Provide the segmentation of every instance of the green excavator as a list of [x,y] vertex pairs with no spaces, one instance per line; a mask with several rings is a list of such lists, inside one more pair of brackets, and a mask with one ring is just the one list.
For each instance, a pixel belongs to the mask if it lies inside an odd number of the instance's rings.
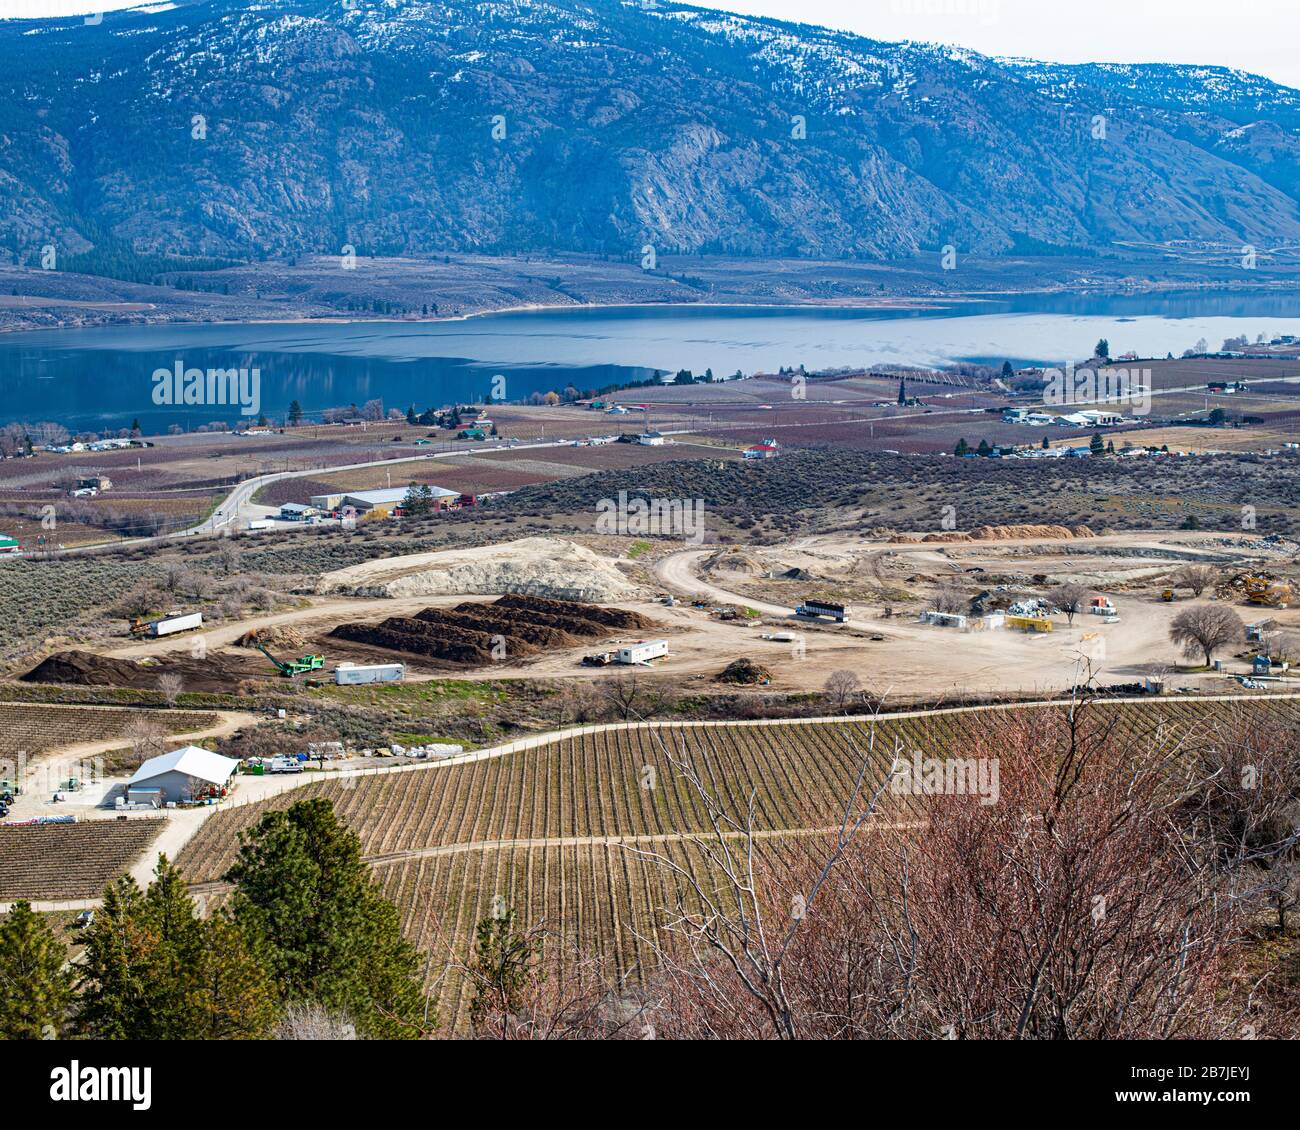
[[309,654],[287,662],[278,659],[270,653],[264,644],[258,642],[254,645],[269,659],[282,677],[290,678],[323,668],[324,664],[324,656],[317,654]]

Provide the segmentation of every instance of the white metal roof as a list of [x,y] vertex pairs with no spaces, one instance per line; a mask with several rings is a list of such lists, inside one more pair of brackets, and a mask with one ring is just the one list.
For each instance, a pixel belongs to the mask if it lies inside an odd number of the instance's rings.
[[238,761],[195,746],[190,745],[149,759],[143,763],[128,782],[128,786],[143,782],[166,773],[175,771],[214,784],[224,784],[233,773]]
[[[349,500],[354,499],[373,505],[401,502],[406,498],[409,491],[409,487],[349,492],[344,497]],[[448,497],[457,496],[458,492],[430,485],[430,490],[434,497]]]

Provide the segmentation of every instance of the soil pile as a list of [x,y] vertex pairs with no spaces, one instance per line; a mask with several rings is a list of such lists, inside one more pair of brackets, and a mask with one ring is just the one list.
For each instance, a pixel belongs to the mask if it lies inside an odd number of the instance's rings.
[[181,692],[210,693],[232,693],[242,680],[264,674],[221,656],[211,654],[203,660],[172,657],[160,661],[144,663],[102,656],[84,651],[69,651],[53,654],[19,678],[27,682],[82,686],[103,686],[158,690],[160,677],[173,673],[181,679]]
[[753,685],[770,682],[772,676],[770,670],[748,658],[742,658],[734,661],[715,677],[716,681],[738,685]]
[[275,627],[250,630],[236,640],[235,645],[240,648],[255,649],[260,645],[269,648],[295,649],[300,652],[308,646],[309,641],[303,634],[292,627],[287,625]]
[[1064,540],[1096,537],[1096,533],[1084,525],[1069,526],[1061,525],[1012,524],[1006,525],[981,526],[969,531],[951,531],[920,536],[896,535],[890,538],[890,543],[909,544],[968,542],[975,541],[1000,541],[1039,538]]
[[371,596],[458,595],[520,593],[549,598],[589,601],[610,601],[630,598],[638,591],[612,563],[584,547],[557,538],[537,537],[486,547],[415,554],[366,562],[322,575],[316,591]]
[[453,666],[478,666],[524,658],[546,651],[577,646],[622,630],[651,628],[655,623],[639,614],[574,602],[510,594],[490,603],[466,602],[452,608],[426,608],[412,617],[391,617],[376,625],[356,623],[339,625],[329,634],[336,638],[402,652]]

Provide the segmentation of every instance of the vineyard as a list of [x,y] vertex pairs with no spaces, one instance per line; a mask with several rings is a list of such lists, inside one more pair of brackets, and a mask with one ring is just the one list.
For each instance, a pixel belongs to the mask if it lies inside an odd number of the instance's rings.
[[157,836],[165,822],[159,818],[118,820],[91,820],[74,824],[13,826],[0,825],[0,901],[23,899],[56,901],[99,897],[107,883],[124,873]]
[[169,734],[196,732],[210,728],[216,723],[216,717],[210,713],[167,710],[135,710],[127,708],[0,703],[0,756],[24,752],[29,754],[60,749],[76,744],[124,739],[133,720],[150,720]]
[[[867,763],[863,794],[871,795],[896,757],[956,757],[990,722],[985,712],[967,711],[861,722],[619,728],[562,739],[531,749],[468,763],[308,785],[262,802],[216,813],[183,850],[178,862],[190,882],[218,881],[236,857],[239,834],[269,809],[310,797],[325,796],[360,837],[363,849],[386,893],[399,906],[407,935],[431,954],[431,979],[440,985],[442,1021],[453,1027],[464,1023],[466,1002],[456,964],[466,956],[476,922],[490,912],[495,895],[517,909],[521,922],[545,926],[623,970],[652,968],[655,948],[664,943],[664,914],[684,893],[681,882],[642,853],[663,853],[707,884],[709,877],[697,837],[708,838],[708,810],[687,768],[728,813],[741,814],[752,801],[764,850],[792,850],[839,826],[859,771]],[[1154,703],[1101,705],[1103,713],[1118,712],[1118,728],[1136,733],[1192,736],[1200,724],[1231,708],[1276,712],[1300,724],[1300,704],[1293,700],[1246,704],[1164,700]],[[921,798],[884,793],[873,818],[877,827],[915,826],[921,813]],[[1061,706],[1025,709],[1064,712]]]

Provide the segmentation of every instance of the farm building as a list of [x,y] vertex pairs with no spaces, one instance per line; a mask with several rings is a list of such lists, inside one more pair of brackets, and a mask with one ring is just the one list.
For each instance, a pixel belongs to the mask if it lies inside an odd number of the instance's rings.
[[161,805],[196,800],[214,791],[223,789],[239,763],[236,759],[225,757],[196,746],[188,746],[151,758],[144,762],[128,782],[126,788],[127,803]]
[[779,448],[774,445],[766,443],[752,445],[744,449],[743,454],[744,459],[766,459],[776,457],[779,453]]
[[[358,516],[370,515],[388,516],[406,499],[409,487],[396,487],[347,493],[312,496],[310,500],[311,506],[321,511],[335,511],[349,507],[355,510]],[[459,493],[435,486],[429,486],[434,507],[438,508],[460,497]]]
[[281,505],[279,516],[281,520],[302,521],[319,514],[319,510],[313,506],[292,502]]
[[663,435],[656,431],[650,431],[641,434],[638,438],[638,442],[642,445],[660,446],[664,444],[665,440]]

